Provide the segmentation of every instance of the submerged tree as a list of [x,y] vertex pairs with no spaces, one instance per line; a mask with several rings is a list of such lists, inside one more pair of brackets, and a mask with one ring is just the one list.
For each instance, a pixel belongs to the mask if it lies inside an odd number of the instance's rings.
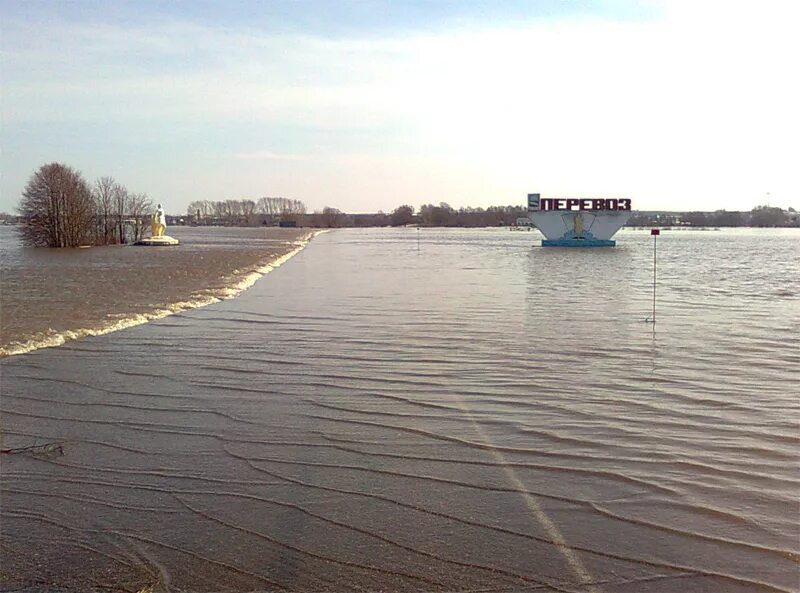
[[90,188],[80,173],[68,166],[58,163],[50,163],[43,166],[32,175],[23,193],[18,209],[23,221],[21,233],[24,244],[34,246],[65,247],[76,247],[90,240],[93,230],[95,209]]
[[149,197],[144,193],[128,193],[128,205],[127,214],[129,217],[128,223],[132,230],[134,236],[130,238],[135,242],[144,238],[145,231],[150,227],[150,214],[154,209],[153,204]]
[[95,234],[97,243],[105,245],[116,242],[116,230],[115,203],[114,198],[117,185],[113,178],[107,176],[96,179],[92,192],[95,204],[96,216],[96,227]]

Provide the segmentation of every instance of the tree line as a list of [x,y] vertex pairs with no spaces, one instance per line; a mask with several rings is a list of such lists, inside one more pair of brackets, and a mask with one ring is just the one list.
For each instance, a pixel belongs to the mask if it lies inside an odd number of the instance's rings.
[[303,202],[286,198],[272,198],[266,197],[256,200],[193,201],[188,205],[186,222],[190,224],[252,226],[266,224],[275,224],[282,221],[293,221],[299,226],[307,226],[323,228],[400,226],[407,225],[463,227],[506,226],[514,225],[519,217],[526,216],[526,209],[520,206],[494,206],[487,208],[464,208],[456,209],[445,203],[422,205],[418,211],[412,206],[406,204],[398,207],[390,213],[348,214],[330,205],[309,214]]
[[[441,201],[438,205],[428,203],[416,210],[412,205],[401,205],[388,214],[381,212],[373,214],[346,214],[331,206],[303,217],[299,221],[303,226],[324,227],[371,227],[412,225],[426,227],[474,227],[515,226],[519,219],[527,219],[527,209],[522,206],[492,206],[485,208],[464,207],[456,209]],[[634,212],[625,226],[631,227],[644,226],[727,227],[800,227],[800,214],[792,208],[786,210],[776,207],[758,206],[747,212],[726,211],[706,212]]]
[[187,212],[190,222],[201,225],[220,224],[231,226],[249,226],[280,221],[292,221],[299,222],[298,218],[306,213],[306,207],[303,201],[281,197],[262,197],[257,200],[245,199],[230,199],[217,201],[205,200],[199,200],[193,201],[188,205]]
[[424,204],[417,211],[413,206],[406,204],[397,207],[390,213],[379,212],[374,214],[346,214],[334,208],[328,207],[307,217],[307,225],[327,228],[334,227],[371,227],[416,225],[426,227],[468,227],[511,226],[516,224],[518,218],[527,216],[527,210],[521,206],[492,206],[485,209],[466,207],[456,209],[444,202],[437,204]]
[[690,212],[635,212],[628,221],[626,226],[670,226],[705,227],[800,227],[800,214],[790,207],[786,211],[778,207],[760,205],[749,211],[730,211],[720,210],[713,212],[694,211]]
[[[23,242],[29,246],[74,247],[82,245],[106,245],[140,240],[149,226],[149,216],[154,206],[146,194],[132,192],[111,177],[100,177],[90,186],[80,172],[62,163],[49,163],[39,168],[30,178],[24,190],[18,207]],[[485,209],[466,207],[457,209],[444,202],[423,204],[418,210],[407,204],[399,206],[390,213],[348,214],[329,206],[309,214],[303,201],[282,197],[263,197],[258,199],[197,200],[189,203],[186,223],[202,225],[250,226],[288,222],[294,225],[326,228],[347,227],[371,227],[416,225],[428,227],[473,227],[514,226],[519,219],[527,218],[527,209],[522,206],[491,206]],[[758,206],[749,212],[634,212],[626,226],[736,227],[741,226],[768,227],[800,226],[800,216],[792,207],[787,210],[769,206]]]
[[39,168],[30,178],[23,192],[18,208],[22,224],[21,237],[24,244],[31,246],[60,247],[75,247],[83,245],[105,245],[140,240],[149,226],[149,214],[153,208],[152,203],[145,193],[133,193],[110,177],[100,177],[91,186],[78,171],[61,163],[49,163]]

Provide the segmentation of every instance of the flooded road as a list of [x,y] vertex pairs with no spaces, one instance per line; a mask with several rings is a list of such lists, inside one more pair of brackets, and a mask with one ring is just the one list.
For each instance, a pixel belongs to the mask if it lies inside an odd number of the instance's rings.
[[156,591],[388,591],[737,592],[798,590],[798,499],[800,280],[800,234],[783,230],[664,233],[660,238],[658,327],[643,322],[652,307],[652,242],[647,233],[622,232],[615,249],[579,250],[531,248],[535,234],[493,230],[337,230],[316,237],[294,257],[238,297],[103,336],[91,337],[1,360],[3,449],[54,443],[62,448],[2,455],[2,587],[33,591],[139,590],[152,585]]

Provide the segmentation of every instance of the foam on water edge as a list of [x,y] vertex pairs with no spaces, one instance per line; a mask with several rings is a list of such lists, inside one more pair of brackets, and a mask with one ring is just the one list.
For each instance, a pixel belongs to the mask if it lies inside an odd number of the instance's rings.
[[[27,353],[38,349],[59,346],[69,341],[106,334],[139,325],[185,311],[202,307],[233,298],[254,285],[257,280],[281,265],[303,250],[312,238],[325,231],[317,230],[309,234],[306,238],[293,242],[295,248],[238,279],[234,284],[219,289],[212,295],[201,295],[189,300],[176,302],[151,312],[138,314],[126,314],[114,321],[105,323],[99,327],[57,331],[53,330],[38,333],[24,342],[13,342],[4,347],[0,347],[0,358]],[[239,270],[234,270],[232,274],[237,274]]]

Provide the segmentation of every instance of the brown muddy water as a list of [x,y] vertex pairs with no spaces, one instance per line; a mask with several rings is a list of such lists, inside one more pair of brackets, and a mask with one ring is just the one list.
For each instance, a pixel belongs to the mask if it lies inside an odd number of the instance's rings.
[[270,228],[171,227],[168,232],[182,243],[174,248],[145,248],[128,245],[80,249],[56,249],[22,248],[14,226],[0,226],[0,356],[20,353],[43,347],[58,345],[68,340],[105,333],[234,296],[250,285],[266,271],[265,267],[277,258],[294,250],[309,236],[309,230]]
[[544,591],[617,593],[799,591],[800,416],[800,234],[796,231],[665,232],[659,239],[659,303],[657,328],[643,322],[651,307],[652,242],[645,232],[622,232],[617,248],[577,250],[531,247],[537,234],[490,230],[340,230],[315,237],[302,251],[237,297],[102,336],[92,336],[1,360],[3,449],[51,444],[40,449],[2,454],[0,589],[29,591],[279,591]]

